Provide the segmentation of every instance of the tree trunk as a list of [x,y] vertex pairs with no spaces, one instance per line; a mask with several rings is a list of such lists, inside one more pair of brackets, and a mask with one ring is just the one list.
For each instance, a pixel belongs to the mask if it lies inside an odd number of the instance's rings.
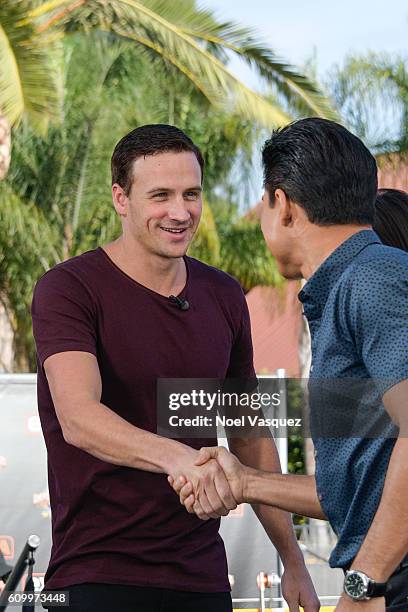
[[0,372],[4,372],[9,373],[13,372],[14,355],[13,350],[13,331],[11,326],[5,309],[0,300]]
[[7,173],[10,164],[11,154],[11,134],[10,125],[8,121],[4,115],[3,116],[0,109],[0,180],[4,179]]

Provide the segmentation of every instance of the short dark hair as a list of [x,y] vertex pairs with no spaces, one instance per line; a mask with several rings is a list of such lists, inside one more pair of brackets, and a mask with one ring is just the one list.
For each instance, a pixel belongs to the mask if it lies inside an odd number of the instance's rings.
[[269,192],[272,206],[274,201],[274,193],[277,188],[282,189],[290,199],[298,204],[306,211],[308,219],[313,223],[323,226],[338,224],[371,224],[374,216],[374,205],[377,189],[377,168],[375,159],[360,139],[335,122],[319,118],[306,118],[294,122],[283,128],[273,132],[271,138],[266,141],[262,153],[264,176],[264,186]]
[[373,226],[374,229],[384,244],[408,251],[408,194],[402,190],[392,189],[379,189],[375,205],[375,216]]
[[159,154],[170,151],[178,152],[189,151],[194,153],[200,166],[202,178],[204,169],[204,160],[200,150],[186,134],[177,127],[165,124],[152,124],[138,127],[123,137],[116,145],[111,160],[112,184],[116,183],[120,185],[127,195],[129,194],[132,183],[132,170],[133,162],[140,157]]

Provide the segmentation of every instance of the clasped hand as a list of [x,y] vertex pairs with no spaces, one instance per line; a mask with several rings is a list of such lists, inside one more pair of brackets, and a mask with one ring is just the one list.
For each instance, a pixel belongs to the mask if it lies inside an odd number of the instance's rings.
[[239,504],[243,502],[243,467],[236,457],[221,447],[210,447],[201,449],[193,466],[185,467],[180,475],[169,475],[168,481],[180,498],[180,502],[184,505],[189,513],[194,513],[203,520],[225,516]]
[[[199,518],[206,520],[211,517],[225,516],[228,512],[247,499],[247,482],[250,477],[250,469],[246,467],[232,454],[222,447],[202,448],[194,463],[194,469],[190,471],[184,469],[174,476],[169,476],[169,482],[180,497],[180,502],[185,506],[189,513],[196,513]],[[298,611],[300,604],[306,612],[317,612],[320,608],[320,604],[305,566],[301,553],[298,550],[300,557],[295,555],[282,576],[282,593],[288,604],[291,612]]]

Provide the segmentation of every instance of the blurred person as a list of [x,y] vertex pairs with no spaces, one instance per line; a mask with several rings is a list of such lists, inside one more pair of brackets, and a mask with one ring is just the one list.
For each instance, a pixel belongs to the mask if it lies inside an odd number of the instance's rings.
[[[357,405],[346,405],[348,421],[373,426],[386,424],[380,436],[315,436],[316,476],[270,474],[245,466],[224,448],[203,449],[197,464],[216,458],[226,474],[236,501],[269,504],[302,515],[328,520],[339,539],[330,557],[330,565],[345,570],[344,590],[335,612],[371,612],[408,611],[408,409],[408,253],[382,244],[372,228],[377,187],[377,171],[375,159],[361,141],[342,126],[327,120],[311,118],[298,121],[273,133],[263,148],[264,190],[261,225],[266,242],[276,259],[282,275],[288,279],[307,279],[299,295],[311,332],[312,358],[309,386],[325,380],[350,383],[359,381],[363,390]],[[181,477],[176,481],[169,479],[190,512],[200,514],[189,479]],[[320,414],[312,396],[310,402],[311,416],[329,425],[338,419],[336,403],[323,405]],[[387,212],[387,227],[404,224],[395,212]],[[379,233],[395,239],[395,232],[383,232],[384,221]],[[372,402],[373,389],[377,403]]]
[[[123,612],[229,612],[232,608],[224,546],[219,534],[219,517],[237,506],[226,478],[217,461],[195,466],[202,440],[177,441],[157,436],[156,385],[157,378],[194,378],[255,377],[248,310],[240,285],[228,275],[185,255],[200,221],[202,202],[203,158],[198,148],[180,129],[165,125],[150,125],[134,129],[116,145],[112,158],[112,198],[123,228],[117,240],[61,263],[45,274],[36,285],[32,306],[33,326],[38,358],[38,407],[48,452],[49,482],[53,539],[51,558],[45,578],[45,590],[70,590],[70,609],[76,612],[119,610]],[[307,612],[315,612],[320,607],[287,513],[259,504],[257,514],[285,563],[283,587],[287,600],[302,604]],[[240,444],[238,439],[231,446],[242,461],[266,470],[279,471],[279,459],[273,442]],[[205,523],[187,513],[167,483],[166,474],[176,478],[184,473],[192,483]]]
[[404,250],[408,252],[408,194],[401,190],[388,188],[378,190],[375,206],[375,212],[373,228],[384,244]]

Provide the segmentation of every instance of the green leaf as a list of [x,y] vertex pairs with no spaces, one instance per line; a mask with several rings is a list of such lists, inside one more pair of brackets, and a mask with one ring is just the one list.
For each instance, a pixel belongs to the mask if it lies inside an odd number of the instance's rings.
[[47,128],[50,119],[56,119],[60,116],[62,92],[60,78],[60,45],[47,35],[40,35],[36,29],[36,22],[28,15],[33,3],[26,0],[3,0],[0,4],[0,108],[12,125],[16,125],[22,118],[25,113],[35,127],[43,131]]
[[[44,5],[32,13],[42,20],[42,29],[62,28],[66,31],[89,31],[95,28],[113,33],[122,38],[142,45],[154,52],[190,79],[198,91],[213,104],[232,112],[236,112],[269,127],[275,127],[286,123],[291,119],[282,107],[250,89],[237,79],[213,51],[216,47],[230,49],[239,54],[269,82],[280,83],[281,89],[304,98],[312,109],[319,114],[329,114],[328,105],[312,83],[273,57],[273,53],[240,30],[234,31],[231,25],[214,28],[213,20],[208,16],[209,33],[203,27],[203,15],[191,9],[184,14],[182,26],[177,25],[174,8],[170,15],[164,2],[143,2],[136,0],[112,0],[108,3],[101,0],[76,1],[72,0],[55,0]],[[230,42],[238,38],[237,32],[241,32],[241,45]],[[185,3],[178,2],[179,13]],[[186,27],[187,15],[190,19],[190,28]],[[212,46],[204,45],[203,41],[210,42]],[[163,16],[159,11],[168,16],[172,21]],[[218,31],[218,36],[214,36],[214,29]]]

